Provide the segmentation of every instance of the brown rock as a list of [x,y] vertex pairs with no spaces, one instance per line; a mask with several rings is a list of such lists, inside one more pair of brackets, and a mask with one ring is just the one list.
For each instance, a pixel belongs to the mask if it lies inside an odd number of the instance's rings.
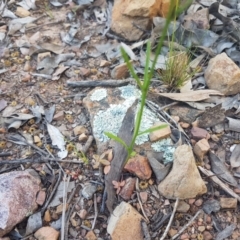
[[30,12],[27,10],[21,7],[17,7],[15,14],[19,17],[24,18],[30,15]]
[[208,8],[204,8],[198,11],[193,14],[186,15],[184,18],[184,27],[188,29],[192,29],[193,25],[200,29],[209,29],[209,13]]
[[204,232],[206,228],[204,227],[206,226],[199,226],[198,229],[199,232]]
[[85,133],[81,133],[83,134],[80,134],[78,140],[81,142],[83,142],[87,140],[88,138],[88,137]]
[[1,237],[13,229],[15,225],[22,221],[28,216],[29,212],[34,212],[38,206],[36,202],[36,198],[37,194],[40,189],[40,180],[32,176],[29,172],[25,171],[15,171],[13,172],[5,173],[0,175],[0,200],[1,204],[0,213],[0,237]]
[[185,129],[189,128],[190,126],[190,124],[189,123],[181,122],[180,121],[180,126]]
[[205,139],[201,139],[201,140],[197,142],[194,146],[193,150],[196,156],[201,160],[203,160],[204,156],[207,154],[210,149],[210,146],[207,140]]
[[140,178],[140,179],[145,180],[149,179],[151,177],[152,171],[151,169],[147,158],[143,156],[137,154],[137,155],[132,158],[130,158],[124,168],[126,170],[132,173],[133,173]]
[[182,145],[178,147],[174,153],[173,167],[171,171],[163,181],[158,185],[158,189],[161,194],[167,198],[173,199],[177,198],[182,199],[194,198],[198,195],[202,195],[202,194],[206,193],[207,189],[198,171],[193,154],[191,147],[187,145]]
[[140,198],[142,202],[143,203],[147,202],[148,197],[148,193],[146,192],[141,192],[139,193],[140,197]]
[[[150,18],[141,16],[137,17],[128,16],[123,14],[124,10],[130,5],[128,1],[118,0],[114,0],[114,5],[112,11],[112,16],[111,29],[119,35],[130,41],[135,41],[139,39],[143,35],[143,31],[133,26],[133,22],[140,26],[141,26],[142,29],[148,29],[151,21]],[[155,0],[151,0],[151,1],[153,6]],[[142,3],[142,0],[138,2]]]
[[206,83],[209,89],[212,89],[217,90],[226,95],[232,95],[236,94],[240,92],[240,70],[238,66],[228,57],[226,53],[221,53],[215,57],[210,60],[207,68],[205,71],[205,75]]
[[120,240],[118,239],[130,240],[135,239],[139,240],[143,240],[144,239],[142,231],[141,223],[142,217],[131,205],[125,202],[121,202],[121,204],[120,205],[116,207],[111,216],[108,224],[107,231],[111,236],[113,240]]
[[89,131],[85,128],[87,127],[81,126],[76,126],[73,130],[75,136],[80,135],[84,133],[87,133]]
[[127,66],[126,63],[123,63],[119,65],[114,68],[111,72],[111,77],[115,79],[124,79],[128,77],[129,75],[129,71]]
[[164,122],[158,122],[154,124],[152,128],[163,126],[163,128],[161,129],[156,130],[150,133],[149,136],[151,142],[153,142],[166,138],[170,136],[171,132],[170,126]]
[[97,238],[93,231],[90,231],[86,234],[85,239],[88,240],[97,240]]
[[111,62],[105,60],[101,60],[100,63],[100,67],[105,67],[111,65]]
[[225,198],[221,197],[220,200],[220,204],[221,208],[226,209],[224,208],[231,209],[236,209],[237,207],[237,199],[233,198]]
[[193,203],[197,206],[200,207],[202,205],[203,201],[203,199],[201,198],[197,200]]
[[203,239],[206,240],[212,240],[213,238],[212,234],[208,231],[204,231],[203,234]]
[[90,75],[91,74],[91,70],[90,69],[86,69],[86,68],[81,67],[79,68],[80,74],[84,77],[86,77]]
[[58,240],[59,236],[59,232],[53,228],[46,226],[48,227],[43,227],[39,229],[35,232],[34,237],[39,240]]
[[64,111],[60,111],[58,112],[54,115],[53,120],[60,121],[58,120],[63,120],[64,118]]
[[172,228],[171,227],[168,233],[168,234],[171,238],[178,233],[178,231]]
[[81,209],[79,213],[79,216],[81,219],[85,219],[87,215],[87,210],[83,209]]
[[130,200],[134,190],[135,190],[136,178],[132,178],[130,177],[126,179],[125,184],[122,188],[119,194],[123,199],[127,201],[128,200]]
[[46,222],[50,222],[51,220],[51,215],[49,210],[46,210],[45,214],[44,215],[44,221]]
[[189,239],[190,238],[188,233],[185,233],[181,235],[180,239],[182,240]]
[[190,210],[190,205],[184,201],[179,201],[178,207],[177,208],[177,212],[185,213],[188,212],[189,208]]
[[44,204],[46,197],[46,192],[42,190],[38,192],[36,201],[38,205],[42,206]]
[[208,140],[210,137],[209,133],[204,129],[196,127],[193,127],[191,130],[192,138],[198,141],[199,140],[203,139],[204,138]]

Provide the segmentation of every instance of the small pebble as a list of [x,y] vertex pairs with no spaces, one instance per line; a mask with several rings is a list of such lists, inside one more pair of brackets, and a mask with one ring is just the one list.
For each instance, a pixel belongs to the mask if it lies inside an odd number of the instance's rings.
[[204,240],[209,240],[213,239],[213,237],[210,232],[206,231],[204,231],[203,234]]
[[202,205],[203,201],[203,199],[199,198],[201,199],[196,200],[194,204],[199,207]]
[[85,219],[87,215],[87,211],[84,209],[83,209],[79,211],[79,216],[81,219]]
[[199,226],[198,229],[199,232],[204,232],[205,230],[205,226]]

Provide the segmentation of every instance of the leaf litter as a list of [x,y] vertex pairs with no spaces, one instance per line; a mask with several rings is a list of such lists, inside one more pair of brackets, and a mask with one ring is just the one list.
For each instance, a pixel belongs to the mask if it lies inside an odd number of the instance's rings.
[[[92,229],[99,238],[111,239],[102,225],[107,223],[106,219],[110,216],[104,205],[106,200],[104,189],[104,174],[101,169],[113,164],[102,157],[96,166],[93,158],[102,154],[92,140],[92,131],[88,114],[83,105],[83,97],[75,98],[80,91],[85,95],[89,92],[88,86],[77,89],[67,86],[66,81],[76,82],[93,81],[110,79],[110,71],[122,63],[120,47],[124,48],[138,73],[141,74],[146,63],[146,58],[144,45],[148,37],[152,43],[153,49],[166,20],[160,17],[154,17],[152,32],[142,41],[131,43],[109,31],[111,24],[111,15],[113,3],[109,1],[80,1],[68,2],[55,0],[45,1],[24,0],[17,2],[1,1],[0,50],[1,61],[0,66],[0,94],[1,128],[0,155],[2,160],[9,160],[9,164],[1,165],[1,173],[12,171],[11,167],[24,169],[29,167],[35,169],[42,178],[42,183],[47,193],[44,207],[30,217],[24,223],[28,234],[32,234],[42,226],[41,218],[46,222],[46,211],[50,212],[51,220],[46,224],[64,227],[70,231],[63,233],[71,239],[73,233],[82,237]],[[239,34],[235,29],[239,27],[239,16],[237,1],[224,1],[220,4],[215,1],[199,1],[189,8],[176,23],[171,23],[168,30],[168,35],[156,66],[156,72],[165,70],[171,47],[176,51],[185,51],[190,48],[192,61],[189,69],[199,69],[188,82],[188,86],[168,92],[158,73],[154,77],[150,94],[153,101],[159,105],[159,109],[151,105],[153,111],[158,112],[159,119],[170,123],[172,130],[179,129],[181,124],[183,133],[191,139],[190,131],[193,120],[187,128],[183,118],[175,122],[175,116],[168,115],[172,102],[177,106],[183,104],[188,110],[199,109],[203,112],[197,116],[198,126],[207,130],[210,134],[209,142],[212,152],[205,156],[201,166],[211,171],[214,177],[207,175],[205,180],[214,192],[199,197],[203,202],[213,198],[219,201],[233,191],[239,194],[239,134],[239,95],[224,96],[218,89],[209,89],[204,74],[210,59],[224,52],[239,66]],[[227,213],[218,208],[214,216],[224,230],[218,232],[214,225],[214,221],[202,224],[205,228],[205,232],[198,232],[199,237],[207,232],[218,239],[239,237],[234,220],[236,213],[230,209]],[[151,228],[156,221],[164,226],[162,212],[171,211],[164,197],[151,195],[151,188],[146,189],[151,198],[141,208],[150,220],[148,229],[153,240],[161,235],[162,230]],[[162,181],[170,170],[171,163],[165,163],[154,155],[148,158],[154,173],[151,187],[156,187],[154,180]],[[114,196],[119,193],[126,179],[125,173],[117,172],[120,178],[110,183]],[[88,130],[85,140],[74,134],[72,129],[83,124]],[[213,154],[220,148],[224,149],[226,156],[224,163]],[[19,6],[30,12],[29,16],[19,17],[15,9]],[[65,225],[60,221],[65,212],[68,217],[76,212],[75,225],[67,216]],[[185,218],[175,215],[175,221],[179,221],[182,228],[189,222]],[[10,164],[11,160],[29,159],[27,164]],[[100,215],[95,218],[97,212],[93,205],[102,210],[105,219],[102,223]],[[224,132],[217,132],[213,127],[221,122],[224,126]],[[189,213],[192,217],[200,206],[184,201],[196,209]],[[81,218],[81,210],[87,210],[88,219]],[[110,66],[99,66],[102,59],[110,62]],[[175,136],[171,136],[173,144],[179,142]],[[71,178],[66,191],[67,176]],[[198,218],[212,217],[210,213]],[[230,186],[221,185],[221,180]],[[41,60],[41,53],[47,53]],[[234,151],[228,150],[235,145]],[[60,178],[64,172],[65,179]],[[152,51],[151,59],[155,58]],[[210,15],[204,13],[209,10]],[[182,234],[191,234],[186,231]],[[144,151],[149,150],[143,147]],[[80,232],[79,228],[85,231]],[[40,97],[36,97],[36,92]],[[159,210],[160,205],[163,210]]]

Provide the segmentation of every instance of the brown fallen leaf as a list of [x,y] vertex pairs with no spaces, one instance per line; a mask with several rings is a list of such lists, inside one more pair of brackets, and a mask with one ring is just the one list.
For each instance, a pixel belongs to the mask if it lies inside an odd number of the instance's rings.
[[176,101],[189,102],[193,102],[205,100],[211,97],[209,96],[212,95],[224,95],[218,91],[214,90],[210,90],[206,89],[207,90],[201,90],[188,92],[182,93],[158,93],[159,96],[161,96],[169,98]]

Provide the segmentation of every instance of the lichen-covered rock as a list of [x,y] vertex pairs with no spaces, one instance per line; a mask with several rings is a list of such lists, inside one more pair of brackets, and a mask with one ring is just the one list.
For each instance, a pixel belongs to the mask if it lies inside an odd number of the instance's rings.
[[194,198],[198,195],[206,194],[207,189],[204,182],[201,177],[196,165],[193,153],[191,147],[187,145],[182,145],[178,147],[175,152],[174,155],[173,167],[171,171],[163,181],[158,185],[158,189],[161,194],[165,197],[171,199],[177,199],[175,198],[184,199]]
[[215,57],[210,60],[207,68],[205,72],[205,75],[206,83],[209,89],[212,89],[217,90],[226,95],[232,95],[236,94],[240,92],[240,68],[228,57],[226,53],[221,53]]
[[34,177],[27,171],[12,171],[14,172],[5,173],[0,175],[0,236],[1,237],[11,231],[14,227],[28,216],[37,209],[36,197],[38,192],[40,189],[40,180]]

